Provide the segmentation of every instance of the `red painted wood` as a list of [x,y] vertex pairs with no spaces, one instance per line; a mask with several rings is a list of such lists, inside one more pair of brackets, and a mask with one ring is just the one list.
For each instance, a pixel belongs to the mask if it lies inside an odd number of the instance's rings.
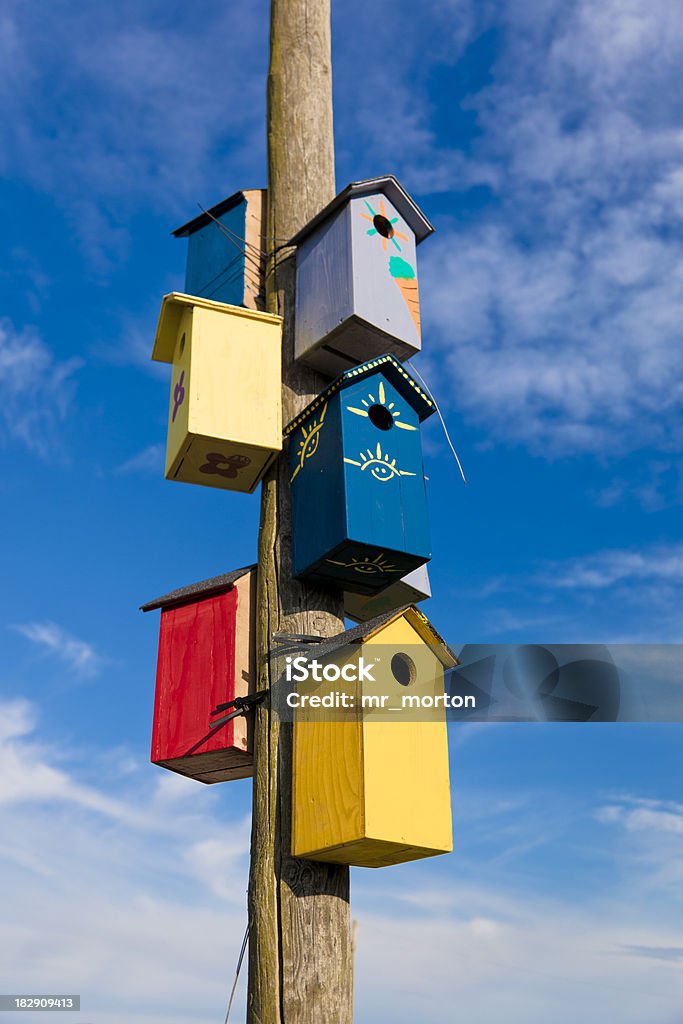
[[163,611],[161,617],[151,756],[152,762],[196,754],[225,749],[234,746],[234,721],[229,722],[215,731],[210,731],[210,712],[220,703],[233,699],[235,695],[235,647],[237,588],[224,594]]

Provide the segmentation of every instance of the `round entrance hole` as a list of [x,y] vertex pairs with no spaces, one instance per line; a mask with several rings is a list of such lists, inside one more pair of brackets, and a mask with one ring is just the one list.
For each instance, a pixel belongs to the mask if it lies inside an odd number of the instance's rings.
[[389,409],[385,405],[375,404],[370,407],[368,411],[369,418],[372,424],[379,429],[385,431],[389,430],[394,424],[394,419]]
[[390,239],[394,236],[394,228],[389,219],[381,214],[376,214],[373,218],[373,225],[380,236]]
[[406,654],[402,652],[393,655],[390,666],[392,674],[397,682],[403,686],[409,686],[415,682],[417,675],[416,667],[414,661]]

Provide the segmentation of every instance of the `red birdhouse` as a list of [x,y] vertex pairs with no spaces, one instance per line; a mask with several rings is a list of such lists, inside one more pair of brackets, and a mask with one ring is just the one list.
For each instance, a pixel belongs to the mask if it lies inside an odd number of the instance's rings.
[[254,654],[255,565],[172,592],[141,607],[145,611],[161,608],[161,615],[151,755],[153,763],[205,783],[212,783],[252,776],[253,763],[250,716],[240,715],[225,721],[212,715],[217,706],[255,692]]

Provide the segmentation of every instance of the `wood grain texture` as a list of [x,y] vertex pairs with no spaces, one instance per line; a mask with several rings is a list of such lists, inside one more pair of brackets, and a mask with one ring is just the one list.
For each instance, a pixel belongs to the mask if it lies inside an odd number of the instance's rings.
[[[362,696],[380,693],[388,696],[389,706],[400,707],[404,696],[433,698],[444,694],[444,673],[441,661],[416,630],[405,614],[377,630],[365,643],[349,645],[329,658],[337,666],[358,665],[360,657],[374,666],[372,683],[311,682],[297,691],[323,697],[343,687],[354,705],[347,711],[335,710],[326,715],[318,709],[298,711],[294,725],[294,850],[303,857],[374,868],[452,851],[452,829],[446,717],[443,707],[424,714],[409,713],[396,717],[388,712],[362,709]],[[390,654],[401,652],[413,663],[415,678],[406,688],[392,675]]]
[[[352,1017],[352,956],[350,932],[348,868],[294,859],[291,855],[292,726],[280,725],[264,704],[255,713],[255,762],[249,909],[250,935],[247,1021],[251,1024],[350,1024]],[[330,22],[330,0],[271,0],[271,51],[268,81],[268,155],[269,167],[267,233],[269,249],[289,238],[331,199],[335,193],[332,118]],[[279,457],[264,479],[262,490],[257,598],[257,650],[260,687],[270,686],[269,653],[272,632],[280,630],[332,636],[343,628],[341,592],[320,591],[291,579],[291,520],[287,455]],[[295,270],[291,252],[284,250],[268,263],[266,274],[267,309],[284,316],[283,353],[283,418],[285,422],[304,408],[326,383],[314,373],[293,363]]]

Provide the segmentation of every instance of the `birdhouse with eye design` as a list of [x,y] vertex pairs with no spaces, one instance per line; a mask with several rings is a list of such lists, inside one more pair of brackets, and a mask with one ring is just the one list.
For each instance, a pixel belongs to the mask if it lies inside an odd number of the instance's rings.
[[393,175],[352,183],[290,241],[297,246],[296,277],[295,357],[331,376],[389,351],[402,362],[421,350],[421,329],[416,258],[416,246],[435,229]]
[[285,433],[289,436],[292,513],[293,574],[300,578],[334,586],[349,592],[370,595],[378,593],[430,559],[431,550],[421,444],[421,422],[435,411],[435,403],[401,364],[389,353],[342,374],[287,426]]
[[281,406],[281,317],[184,294],[172,293],[163,299],[152,359],[173,364],[167,438],[166,478],[242,492],[252,492],[282,447]]

